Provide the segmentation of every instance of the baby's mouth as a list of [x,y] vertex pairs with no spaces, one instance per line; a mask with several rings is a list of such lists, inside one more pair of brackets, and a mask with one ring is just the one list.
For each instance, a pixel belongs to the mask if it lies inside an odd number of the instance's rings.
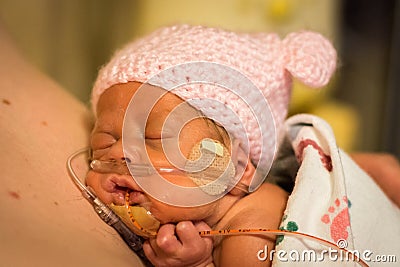
[[113,176],[108,177],[103,187],[104,190],[112,196],[112,203],[118,206],[122,206],[126,204],[125,194],[130,191],[129,200],[129,204],[132,205],[139,204],[145,202],[145,197],[142,190],[135,184],[130,176],[129,177],[112,175]]
[[137,234],[146,237],[151,237],[156,235],[159,227],[160,227],[160,223],[151,213],[148,206],[149,202],[139,187],[133,182],[132,177],[119,176],[111,175],[106,181],[104,188],[106,191],[112,195],[112,202],[109,207],[118,215],[131,230]]

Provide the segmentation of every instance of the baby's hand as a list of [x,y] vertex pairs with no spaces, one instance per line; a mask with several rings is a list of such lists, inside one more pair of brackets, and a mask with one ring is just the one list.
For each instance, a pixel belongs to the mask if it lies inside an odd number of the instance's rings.
[[156,237],[145,242],[143,248],[146,255],[151,262],[156,266],[206,266],[213,262],[212,253],[213,249],[212,238],[200,237],[198,231],[211,230],[207,224],[203,222],[193,223],[189,221],[178,222],[178,225],[166,224],[161,226]]

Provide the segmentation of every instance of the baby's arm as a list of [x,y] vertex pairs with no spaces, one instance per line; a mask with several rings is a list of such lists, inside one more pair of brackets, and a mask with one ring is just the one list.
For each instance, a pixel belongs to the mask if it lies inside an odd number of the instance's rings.
[[212,252],[213,246],[211,238],[200,237],[199,232],[200,231],[210,230],[210,227],[204,222],[193,223],[189,221],[178,222],[178,225],[166,224],[160,227],[157,237],[146,242],[143,248],[148,259],[156,266],[213,266]]
[[[262,266],[268,266],[272,263],[269,260],[263,261],[258,260],[258,252],[267,246],[269,251],[274,248],[275,240],[275,236],[259,235],[245,235],[216,238],[217,242],[214,245],[214,252],[211,238],[199,237],[199,231],[211,230],[209,226],[203,222],[194,223],[186,221],[181,222],[176,225],[170,224],[163,225],[160,229],[156,238],[146,242],[143,247],[147,257],[156,266]],[[215,229],[234,229],[259,228],[278,229],[285,206],[286,208],[287,193],[275,185],[265,183],[255,192],[238,201],[228,212],[224,218],[216,225]]]
[[[223,220],[215,229],[234,229],[257,228],[278,229],[282,215],[286,206],[287,197],[287,193],[280,188],[272,184],[264,183],[258,190],[242,199],[231,209],[230,214],[227,214],[228,220]],[[259,260],[258,255],[260,250],[264,250],[267,246],[269,252],[274,249],[275,243],[275,236],[267,235],[245,235],[224,237],[220,242],[215,243],[214,258],[214,264],[217,266],[270,266],[271,262],[268,256],[265,261]],[[261,253],[260,257],[264,257],[264,253]]]

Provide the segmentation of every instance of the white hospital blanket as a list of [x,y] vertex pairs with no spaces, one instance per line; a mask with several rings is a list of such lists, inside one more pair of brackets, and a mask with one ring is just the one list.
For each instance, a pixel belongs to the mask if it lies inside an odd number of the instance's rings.
[[[370,177],[357,166],[346,153],[337,148],[334,136],[328,124],[320,118],[311,115],[301,114],[288,119],[285,124],[285,131],[300,165],[297,173],[294,187],[289,199],[281,224],[281,229],[305,233],[328,240],[359,254],[369,266],[381,266],[382,261],[395,261],[384,266],[400,266],[400,210],[386,196]],[[273,259],[273,266],[360,266],[348,255],[332,250],[312,240],[289,236],[279,237]]]

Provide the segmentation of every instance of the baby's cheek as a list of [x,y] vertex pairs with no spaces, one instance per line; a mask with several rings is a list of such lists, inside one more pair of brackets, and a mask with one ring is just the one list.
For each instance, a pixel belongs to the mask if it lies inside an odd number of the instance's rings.
[[86,185],[91,188],[92,188],[95,194],[103,201],[105,201],[105,192],[101,187],[101,180],[99,176],[102,175],[91,171],[89,171],[86,177]]
[[92,189],[97,197],[105,204],[109,204],[113,203],[113,194],[109,193],[111,189],[106,187],[107,183],[105,182],[107,177],[107,174],[103,174],[92,171],[89,171],[86,177],[86,185]]
[[99,181],[98,179],[95,179],[96,174],[92,171],[89,171],[86,176],[86,180],[85,181],[87,186],[89,186],[93,188],[93,190],[96,186],[97,185],[98,187]]

